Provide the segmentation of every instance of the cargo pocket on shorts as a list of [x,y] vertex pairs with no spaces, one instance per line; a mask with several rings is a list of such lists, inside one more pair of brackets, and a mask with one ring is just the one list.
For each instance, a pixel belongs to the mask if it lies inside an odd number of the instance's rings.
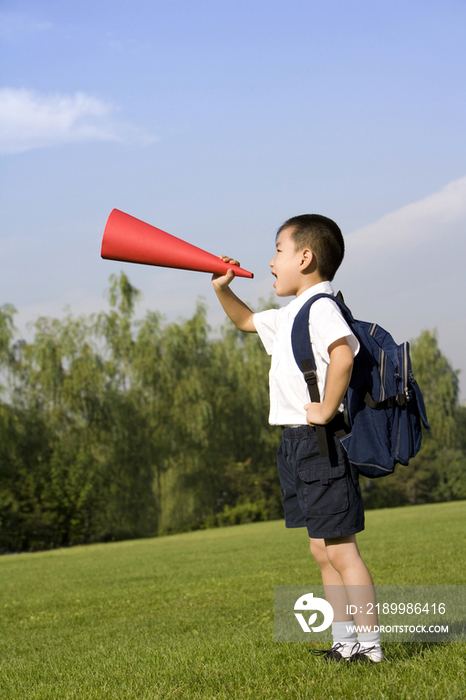
[[332,467],[327,459],[317,458],[313,460],[314,464],[306,466],[303,462],[296,470],[301,481],[300,488],[302,502],[307,516],[336,514],[346,511],[349,505],[346,465],[342,464]]

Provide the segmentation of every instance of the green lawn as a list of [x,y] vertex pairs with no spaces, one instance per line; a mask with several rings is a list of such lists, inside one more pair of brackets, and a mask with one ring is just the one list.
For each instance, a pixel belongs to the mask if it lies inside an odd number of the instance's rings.
[[[272,700],[284,698],[332,699],[461,700],[466,699],[465,644],[389,644],[386,653],[392,663],[366,667],[325,663],[309,654],[309,645],[276,643],[273,639],[273,586],[319,584],[319,573],[308,552],[305,530],[286,530],[282,522],[269,522],[142,540],[0,557],[1,656],[0,700],[121,698],[136,699],[162,698]],[[466,584],[465,541],[466,501],[367,512],[367,530],[358,537],[360,548],[377,584]]]

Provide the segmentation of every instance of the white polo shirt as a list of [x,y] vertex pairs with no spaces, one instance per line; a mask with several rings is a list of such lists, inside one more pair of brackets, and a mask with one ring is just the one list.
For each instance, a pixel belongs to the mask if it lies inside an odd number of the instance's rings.
[[[271,367],[269,375],[270,391],[270,406],[269,423],[273,425],[294,426],[307,424],[304,405],[310,402],[308,389],[302,373],[294,358],[291,340],[291,333],[294,320],[298,312],[307,300],[318,293],[325,293],[335,295],[330,282],[322,282],[308,289],[283,308],[268,310],[254,314],[253,319],[255,327],[268,354],[272,356]],[[337,304],[329,299],[324,298],[316,301],[310,308],[309,321],[310,336],[316,365],[319,392],[322,400],[324,396],[328,365],[330,360],[328,350],[330,345],[341,338],[345,337],[355,357],[359,350],[359,343],[344,319]]]

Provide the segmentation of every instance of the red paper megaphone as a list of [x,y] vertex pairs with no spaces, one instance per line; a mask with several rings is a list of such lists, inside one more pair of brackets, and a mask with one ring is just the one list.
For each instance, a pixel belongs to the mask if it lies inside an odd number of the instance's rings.
[[109,217],[105,229],[102,242],[101,254],[102,258],[113,260],[213,273],[224,275],[230,267],[234,270],[236,276],[253,278],[253,274],[235,265],[223,262],[220,258],[114,208]]

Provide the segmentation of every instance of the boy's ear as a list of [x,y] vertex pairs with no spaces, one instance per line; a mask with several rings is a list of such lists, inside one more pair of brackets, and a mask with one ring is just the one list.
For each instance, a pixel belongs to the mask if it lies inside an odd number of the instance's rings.
[[311,267],[313,262],[315,261],[315,257],[313,253],[309,248],[305,248],[301,253],[300,267],[302,272],[309,271]]

